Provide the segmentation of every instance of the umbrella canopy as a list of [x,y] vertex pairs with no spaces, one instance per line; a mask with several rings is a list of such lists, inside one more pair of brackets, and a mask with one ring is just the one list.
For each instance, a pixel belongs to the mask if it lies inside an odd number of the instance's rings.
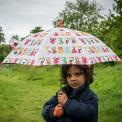
[[9,42],[10,47],[13,49],[18,45],[19,41],[16,39],[12,37],[11,38]]
[[120,61],[120,58],[104,43],[101,40],[94,36],[88,33],[70,29],[66,28],[55,28],[47,31],[43,31],[35,34],[32,34],[26,38],[16,46],[16,48],[10,52],[10,53],[5,59],[2,63],[16,63],[21,64],[38,66],[43,65],[47,65],[66,64],[92,64],[104,62],[115,61]]

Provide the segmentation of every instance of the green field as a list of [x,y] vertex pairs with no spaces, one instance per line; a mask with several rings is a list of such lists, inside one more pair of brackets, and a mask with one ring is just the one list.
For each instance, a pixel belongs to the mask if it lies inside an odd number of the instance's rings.
[[[0,122],[44,122],[44,121],[41,115],[42,107],[45,101],[49,99],[60,87],[60,82],[59,84],[60,78],[60,67],[58,66],[54,66],[34,67],[30,67],[18,65],[14,66],[12,64],[12,67],[8,66],[3,68],[0,68]],[[119,65],[111,66],[103,66],[105,65],[95,67],[94,83],[90,86],[97,94],[99,98],[99,122],[122,122],[122,64],[117,64]]]

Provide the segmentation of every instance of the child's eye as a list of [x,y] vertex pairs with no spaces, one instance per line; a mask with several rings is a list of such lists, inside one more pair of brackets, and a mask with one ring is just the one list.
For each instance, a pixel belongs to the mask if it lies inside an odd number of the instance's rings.
[[75,76],[79,76],[83,74],[80,73],[75,73]]

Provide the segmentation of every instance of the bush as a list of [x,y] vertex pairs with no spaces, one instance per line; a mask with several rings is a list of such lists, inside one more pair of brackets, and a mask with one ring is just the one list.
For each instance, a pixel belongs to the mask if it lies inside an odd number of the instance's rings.
[[2,62],[7,55],[8,55],[11,50],[10,46],[9,45],[5,45],[4,44],[0,45],[0,62]]

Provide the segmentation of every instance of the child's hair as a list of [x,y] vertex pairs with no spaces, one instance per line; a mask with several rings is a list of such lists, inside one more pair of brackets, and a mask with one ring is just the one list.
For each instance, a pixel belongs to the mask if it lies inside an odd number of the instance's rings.
[[85,76],[86,82],[85,83],[89,85],[90,84],[93,82],[93,65],[81,65],[75,64],[77,65],[62,65],[61,70],[61,76],[62,82],[63,84],[67,84],[67,77],[66,79],[68,70],[71,66],[75,66],[79,68],[81,72],[81,74],[84,74]]

